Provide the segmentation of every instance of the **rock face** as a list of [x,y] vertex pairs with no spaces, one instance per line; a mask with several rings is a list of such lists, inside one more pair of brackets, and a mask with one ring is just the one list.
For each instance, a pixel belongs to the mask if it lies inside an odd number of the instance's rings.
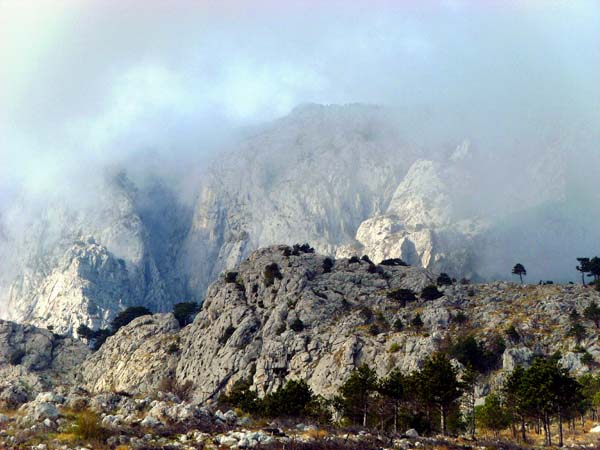
[[[216,155],[210,167],[201,176],[193,175],[193,204],[184,207],[174,185],[154,180],[133,184],[124,172],[113,173],[91,189],[90,200],[50,198],[45,206],[31,205],[33,221],[10,220],[3,210],[0,226],[0,316],[14,321],[54,326],[55,331],[71,333],[82,323],[94,328],[107,326],[116,313],[125,306],[143,305],[156,312],[168,312],[175,302],[204,299],[207,287],[225,270],[233,268],[257,248],[277,244],[309,243],[323,254],[340,257],[368,255],[374,262],[397,257],[415,265],[456,277],[499,279],[508,277],[516,260],[524,263],[533,277],[565,276],[565,261],[587,253],[597,243],[597,215],[588,212],[599,203],[593,195],[581,201],[582,193],[568,183],[568,154],[554,149],[527,154],[499,152],[496,160],[492,149],[480,149],[466,141],[443,146],[420,139],[407,140],[406,124],[391,118],[395,115],[385,108],[363,105],[305,105],[294,110],[290,115],[251,132],[229,149]],[[510,187],[505,181],[505,173],[511,173]]]
[[0,404],[7,406],[14,406],[28,400],[30,396],[47,388],[58,384],[67,385],[72,381],[72,372],[74,368],[80,366],[89,353],[87,347],[80,341],[67,337],[56,335],[47,330],[38,328],[31,325],[20,325],[12,322],[0,321]]
[[[289,247],[275,246],[252,253],[248,260],[211,286],[202,309],[195,321],[180,332],[182,349],[176,372],[178,383],[192,382],[201,400],[210,399],[239,379],[249,377],[259,393],[271,392],[290,379],[305,379],[316,393],[330,396],[356,367],[365,362],[375,368],[380,376],[396,367],[406,372],[416,369],[428,355],[461,336],[472,334],[480,340],[496,347],[499,367],[509,371],[519,364],[528,364],[534,356],[561,351],[564,355],[563,364],[577,374],[588,372],[590,368],[579,361],[580,356],[568,351],[576,346],[575,340],[565,337],[570,326],[569,313],[574,309],[581,313],[590,302],[600,300],[600,293],[574,285],[524,286],[503,282],[469,285],[456,284],[445,288],[443,297],[433,301],[418,301],[405,306],[393,299],[395,289],[403,288],[417,292],[434,281],[432,272],[414,267],[378,265],[362,260],[337,259],[329,271],[325,256],[292,251]],[[594,359],[600,358],[600,348],[594,338],[593,324],[586,322],[587,336],[580,343]],[[417,313],[422,318],[423,328],[416,329],[410,325]],[[506,334],[507,326],[515,325],[517,336]],[[504,341],[507,350],[497,347],[499,340]],[[401,331],[395,328],[398,320],[404,326]],[[461,314],[466,321],[457,319]]]
[[478,219],[465,217],[456,207],[455,198],[468,189],[468,175],[464,173],[459,164],[461,159],[468,156],[468,144],[459,147],[445,166],[441,163],[428,160],[420,160],[414,163],[403,180],[398,186],[384,214],[367,219],[358,227],[355,245],[341,247],[337,252],[337,256],[346,256],[368,254],[376,263],[389,258],[401,258],[410,264],[417,265],[440,272],[448,272],[470,277],[475,275],[473,260],[476,254],[474,242],[484,229]]
[[33,292],[28,300],[16,302],[13,312],[14,317],[24,317],[30,323],[40,326],[52,326],[62,332],[73,332],[81,323],[95,329],[106,325],[115,310],[120,310],[128,303],[130,296],[130,285],[125,261],[114,257],[106,248],[97,244],[93,238],[89,238],[85,241],[77,241],[65,253],[58,264]]
[[186,257],[181,260],[182,267],[192,268],[191,289],[200,294],[224,270],[235,266],[257,248],[275,244],[290,244],[308,242],[323,254],[334,254],[337,247],[354,242],[356,230],[362,221],[385,211],[395,189],[411,165],[422,153],[418,148],[404,143],[383,109],[361,105],[336,106],[306,105],[295,110],[289,116],[270,125],[247,139],[234,151],[221,156],[210,170],[202,184],[190,232],[185,243]]
[[116,392],[120,391],[142,393],[156,392],[164,379],[173,376],[180,350],[180,339],[177,334],[179,330],[179,324],[172,314],[156,314],[149,316],[141,316],[134,320],[127,326],[121,329],[115,336],[109,337],[100,350],[91,355],[85,362],[78,373],[78,379],[84,387],[93,392]]
[[[395,367],[407,373],[417,369],[432,352],[447,348],[461,336],[473,335],[497,356],[497,368],[509,371],[518,365],[527,365],[538,355],[562,352],[562,365],[576,374],[587,373],[592,367],[583,362],[580,346],[596,361],[600,361],[600,350],[593,323],[581,319],[586,331],[579,344],[568,336],[571,310],[580,313],[593,301],[600,302],[600,294],[593,289],[572,285],[520,285],[504,282],[481,284],[456,284],[443,288],[443,296],[435,300],[418,299],[404,304],[398,300],[398,289],[409,289],[417,294],[437,278],[432,272],[418,267],[375,264],[366,259],[331,259],[308,251],[284,246],[272,246],[254,252],[232,272],[228,272],[211,286],[201,310],[192,323],[181,329],[172,314],[156,314],[139,317],[121,329],[92,355],[82,343],[33,327],[1,322],[0,337],[3,341],[0,368],[7,383],[0,397],[17,403],[31,398],[31,392],[14,388],[16,379],[40,391],[48,386],[74,385],[101,396],[94,397],[108,403],[116,391],[149,396],[164,388],[177,391],[190,387],[197,402],[214,399],[239,379],[249,379],[259,394],[272,392],[291,379],[306,380],[315,393],[330,397],[356,367],[368,363],[382,377]],[[503,372],[492,372],[483,382],[478,392],[483,396],[502,381]],[[411,325],[418,314],[423,326]]]
[[[260,393],[269,392],[279,387],[289,378],[306,379],[317,393],[331,394],[351,371],[363,362],[374,364],[381,373],[397,364],[405,370],[414,369],[434,348],[434,336],[402,335],[397,341],[402,350],[394,355],[382,351],[386,340],[377,333],[356,333],[357,329],[368,328],[381,315],[393,322],[400,311],[394,311],[386,296],[390,290],[402,287],[419,290],[431,282],[431,275],[422,269],[406,267],[387,267],[378,271],[373,264],[338,260],[330,273],[324,269],[324,257],[307,254],[286,256],[290,248],[282,246],[256,251],[241,265],[234,281],[220,280],[211,287],[201,311],[192,325],[182,331],[182,352],[177,371],[177,378],[181,382],[203,379],[197,390],[203,399],[211,398],[229,384],[241,378],[251,377]],[[264,268],[275,263],[279,269],[273,268],[274,274]]]
[[[168,192],[159,188],[151,194],[140,194],[123,173],[106,179],[100,189],[103,193],[91,207],[87,205],[77,209],[69,209],[61,204],[51,204],[40,212],[38,221],[25,226],[24,237],[12,242],[18,271],[2,301],[6,302],[5,316],[10,320],[44,326],[53,326],[55,331],[62,333],[73,333],[81,323],[94,328],[106,327],[118,312],[126,306],[143,305],[154,311],[168,311],[177,299],[184,297],[185,282],[183,277],[173,272],[177,250],[182,240],[180,233],[187,216],[177,208],[177,202],[168,200]],[[145,204],[150,202],[149,195],[159,205],[149,213]],[[4,274],[0,274],[0,288]],[[168,213],[160,208],[169,208]]]

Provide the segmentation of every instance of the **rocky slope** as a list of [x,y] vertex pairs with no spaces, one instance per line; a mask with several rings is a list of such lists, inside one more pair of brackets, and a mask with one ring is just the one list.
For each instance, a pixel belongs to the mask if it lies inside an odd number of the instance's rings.
[[32,399],[35,394],[51,387],[62,385],[68,385],[73,375],[73,370],[80,366],[90,352],[88,348],[80,341],[54,334],[47,330],[28,325],[20,325],[12,322],[0,321],[0,408],[8,408],[13,407]]
[[[562,353],[564,365],[577,374],[588,372],[591,366],[582,363],[573,338],[567,337],[570,313],[574,308],[580,313],[593,300],[600,301],[600,295],[593,290],[573,285],[523,286],[505,282],[448,286],[441,298],[431,301],[419,301],[402,306],[393,296],[394,289],[405,288],[417,291],[433,282],[434,275],[422,268],[373,264],[366,261],[336,260],[329,272],[324,263],[326,257],[310,253],[291,254],[287,246],[275,246],[255,252],[233,272],[212,284],[201,311],[192,324],[179,331],[169,314],[139,318],[107,341],[102,348],[85,362],[78,382],[95,393],[113,389],[146,393],[157,389],[162,379],[174,376],[180,386],[190,382],[199,401],[209,400],[241,378],[249,378],[259,393],[271,392],[290,379],[305,379],[317,393],[330,397],[354,368],[363,363],[371,364],[381,376],[396,367],[407,372],[416,369],[429,354],[448,345],[459,336],[470,333],[490,345],[502,337],[507,347],[499,356],[501,366],[510,371],[516,364],[527,363],[537,354]],[[580,344],[595,360],[600,360],[600,350],[592,323],[583,321],[587,332]],[[417,313],[425,323],[420,330],[409,325]],[[483,385],[480,394],[484,394],[502,372],[498,372]],[[519,337],[509,337],[505,331],[512,323]],[[393,326],[398,319],[405,325],[401,332]]]
[[172,314],[157,314],[150,316],[143,316],[136,319],[116,335],[108,338],[101,351],[96,352],[86,359],[80,370],[82,385],[93,392],[107,392],[130,391],[147,394],[155,392],[160,384],[165,378],[173,377],[178,360],[180,346],[179,325]]

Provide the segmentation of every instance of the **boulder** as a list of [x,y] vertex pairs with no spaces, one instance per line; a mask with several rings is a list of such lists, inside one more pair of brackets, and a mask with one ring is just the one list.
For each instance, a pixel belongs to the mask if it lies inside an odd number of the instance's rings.
[[40,421],[44,419],[54,419],[59,416],[59,412],[55,405],[51,403],[45,402],[34,402],[33,408],[30,409],[31,416],[33,420]]
[[516,347],[514,348],[510,348],[505,350],[502,356],[502,369],[508,372],[511,372],[518,366],[528,367],[532,360],[534,355],[530,349],[526,347]]
[[419,433],[414,429],[409,429],[403,434],[409,438],[414,439],[419,437]]
[[139,424],[143,427],[152,428],[156,428],[162,425],[162,424],[159,420],[152,416],[148,415]]
[[179,347],[177,336],[179,325],[173,314],[153,314],[155,315],[138,317],[107,340],[100,349],[89,357],[82,365],[79,379],[84,387],[94,393],[110,391],[122,391],[138,394],[152,394],[157,392],[165,379],[172,378],[177,363],[178,353],[171,351],[172,346]]
[[15,383],[15,384],[8,387],[3,390],[0,394],[0,407],[8,409],[13,409],[25,403],[29,400],[29,394],[25,388],[20,385]]

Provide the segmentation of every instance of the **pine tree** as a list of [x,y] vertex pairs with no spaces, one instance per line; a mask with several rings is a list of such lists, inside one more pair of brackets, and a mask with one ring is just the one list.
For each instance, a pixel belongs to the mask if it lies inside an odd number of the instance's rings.
[[427,404],[431,404],[439,409],[441,422],[440,427],[443,435],[447,435],[447,420],[449,412],[463,393],[463,387],[457,377],[457,371],[446,356],[441,353],[437,353],[426,360],[420,374],[420,395],[423,401]]
[[393,402],[394,408],[394,419],[393,421],[394,433],[398,433],[398,421],[401,404],[405,398],[405,393],[406,377],[397,369],[395,369],[384,379],[380,382],[379,391],[383,396],[388,398]]
[[521,283],[523,283],[523,276],[526,276],[527,272],[525,268],[522,264],[518,263],[513,267],[512,274],[517,275],[521,278],[520,279]]
[[259,408],[259,400],[256,391],[252,390],[252,381],[249,379],[240,379],[235,382],[228,393],[223,393],[219,398],[218,403],[224,405],[239,408],[246,412],[250,413],[257,412]]
[[453,283],[452,279],[450,277],[447,273],[441,273],[438,277],[435,283],[439,286],[445,286],[452,285]]
[[578,346],[581,341],[584,337],[585,337],[586,333],[585,327],[579,323],[573,323],[573,324],[569,329],[567,332],[567,336],[569,337],[573,337],[575,340]]
[[262,401],[262,409],[264,414],[268,417],[301,417],[306,413],[306,409],[313,399],[313,394],[312,390],[304,380],[288,380],[285,386],[271,394],[267,395]]
[[476,414],[478,422],[483,428],[490,430],[493,432],[495,438],[498,438],[498,433],[510,425],[510,416],[505,406],[503,405],[499,396],[495,394],[490,394],[485,399],[484,404],[476,408]]
[[80,337],[89,341],[92,339],[94,335],[94,331],[84,324],[80,324],[76,331],[77,335]]
[[592,301],[585,309],[583,313],[584,317],[589,320],[593,321],[596,327],[596,328],[600,328],[600,308],[595,301]]
[[516,437],[516,421],[518,420],[520,427],[521,438],[523,443],[527,442],[525,426],[526,419],[530,412],[530,407],[528,395],[525,388],[525,369],[519,365],[513,371],[506,380],[502,388],[502,392],[507,406],[511,414],[512,427],[513,431],[513,437]]
[[594,282],[597,283],[600,279],[600,258],[598,257],[593,257],[589,262],[587,266],[589,274],[594,278]]
[[174,305],[173,309],[173,313],[175,317],[178,321],[180,326],[183,327],[191,323],[195,314],[198,312],[199,308],[198,303],[194,302],[182,302]]
[[475,412],[476,392],[479,376],[478,372],[469,365],[468,364],[461,378],[464,390],[463,399],[464,397],[464,406],[468,414],[467,417],[467,431],[474,439],[476,430],[476,416]]
[[424,324],[419,313],[417,313],[415,317],[412,319],[411,324],[415,329],[420,330],[421,328]]
[[122,311],[115,317],[111,323],[111,327],[113,334],[117,332],[121,327],[125,326],[138,317],[152,314],[148,309],[142,306],[132,306],[134,307],[129,307]]
[[582,277],[582,282],[583,286],[586,286],[585,277],[586,274],[590,272],[590,258],[586,258],[582,257],[583,258],[576,258],[579,263],[579,264],[576,268],[576,270],[580,272]]
[[351,373],[349,378],[340,388],[340,395],[337,402],[341,407],[346,416],[355,419],[359,417],[362,419],[362,426],[366,428],[368,420],[369,407],[373,396],[378,386],[378,378],[374,370],[367,365],[363,364]]
[[422,300],[431,301],[435,300],[439,298],[443,297],[444,294],[438,290],[436,286],[432,285],[423,288],[421,292],[420,296]]
[[407,303],[416,302],[417,298],[414,292],[411,289],[399,288],[389,292],[387,295],[388,298],[398,301],[402,307],[405,307]]
[[536,358],[528,369],[517,368],[509,377],[504,387],[506,401],[521,418],[523,438],[525,437],[524,430],[525,417],[530,416],[542,422],[546,445],[552,446],[552,437],[550,429],[551,418],[556,416],[559,428],[559,445],[562,446],[563,436],[562,424],[564,420],[574,413],[582,398],[581,387],[577,381],[570,376],[567,370],[561,367],[559,363],[560,355],[557,354],[546,358]]

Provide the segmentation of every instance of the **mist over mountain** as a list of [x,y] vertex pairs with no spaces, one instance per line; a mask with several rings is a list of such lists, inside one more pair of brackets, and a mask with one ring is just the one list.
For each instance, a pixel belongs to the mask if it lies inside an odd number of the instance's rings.
[[410,264],[473,279],[508,279],[512,265],[519,260],[529,269],[529,279],[575,280],[574,258],[591,250],[599,238],[595,219],[599,211],[589,196],[575,197],[577,186],[573,187],[567,151],[558,147],[548,151],[545,158],[537,159],[523,152],[520,161],[532,162],[518,168],[512,164],[510,183],[504,173],[496,172],[497,159],[466,138],[453,147],[431,149],[404,138],[399,120],[388,108],[364,105],[326,106],[312,104],[296,108],[290,115],[247,133],[237,144],[214,156],[197,182],[194,202],[184,201],[167,179],[144,177],[138,187],[125,171],[106,171],[93,202],[69,204],[66,196],[48,196],[46,205],[36,205],[36,215],[16,215],[19,233],[6,235],[2,247],[11,268],[2,273],[2,291],[5,317],[71,332],[81,323],[93,327],[105,327],[119,310],[127,306],[145,305],[155,311],[169,311],[175,302],[202,299],[208,286],[224,271],[240,263],[253,250],[274,244],[308,242],[322,253],[340,257],[368,255],[374,261],[400,257]]
[[457,0],[410,3],[333,2],[310,9],[302,2],[258,2],[251,7],[234,1],[201,6],[185,1],[171,8],[155,3],[140,10],[128,4],[42,2],[35,11],[14,1],[1,3],[0,88],[0,308],[3,316],[71,330],[81,323],[102,327],[125,305],[144,304],[158,311],[168,310],[175,301],[202,299],[206,288],[222,271],[237,264],[254,249],[271,244],[308,242],[324,254],[343,256],[368,254],[373,260],[396,256],[433,270],[480,279],[509,278],[513,263],[522,262],[530,272],[527,280],[574,281],[575,257],[597,254],[600,201],[594,181],[600,165],[600,84],[600,10],[594,2],[504,2],[502,6]]

